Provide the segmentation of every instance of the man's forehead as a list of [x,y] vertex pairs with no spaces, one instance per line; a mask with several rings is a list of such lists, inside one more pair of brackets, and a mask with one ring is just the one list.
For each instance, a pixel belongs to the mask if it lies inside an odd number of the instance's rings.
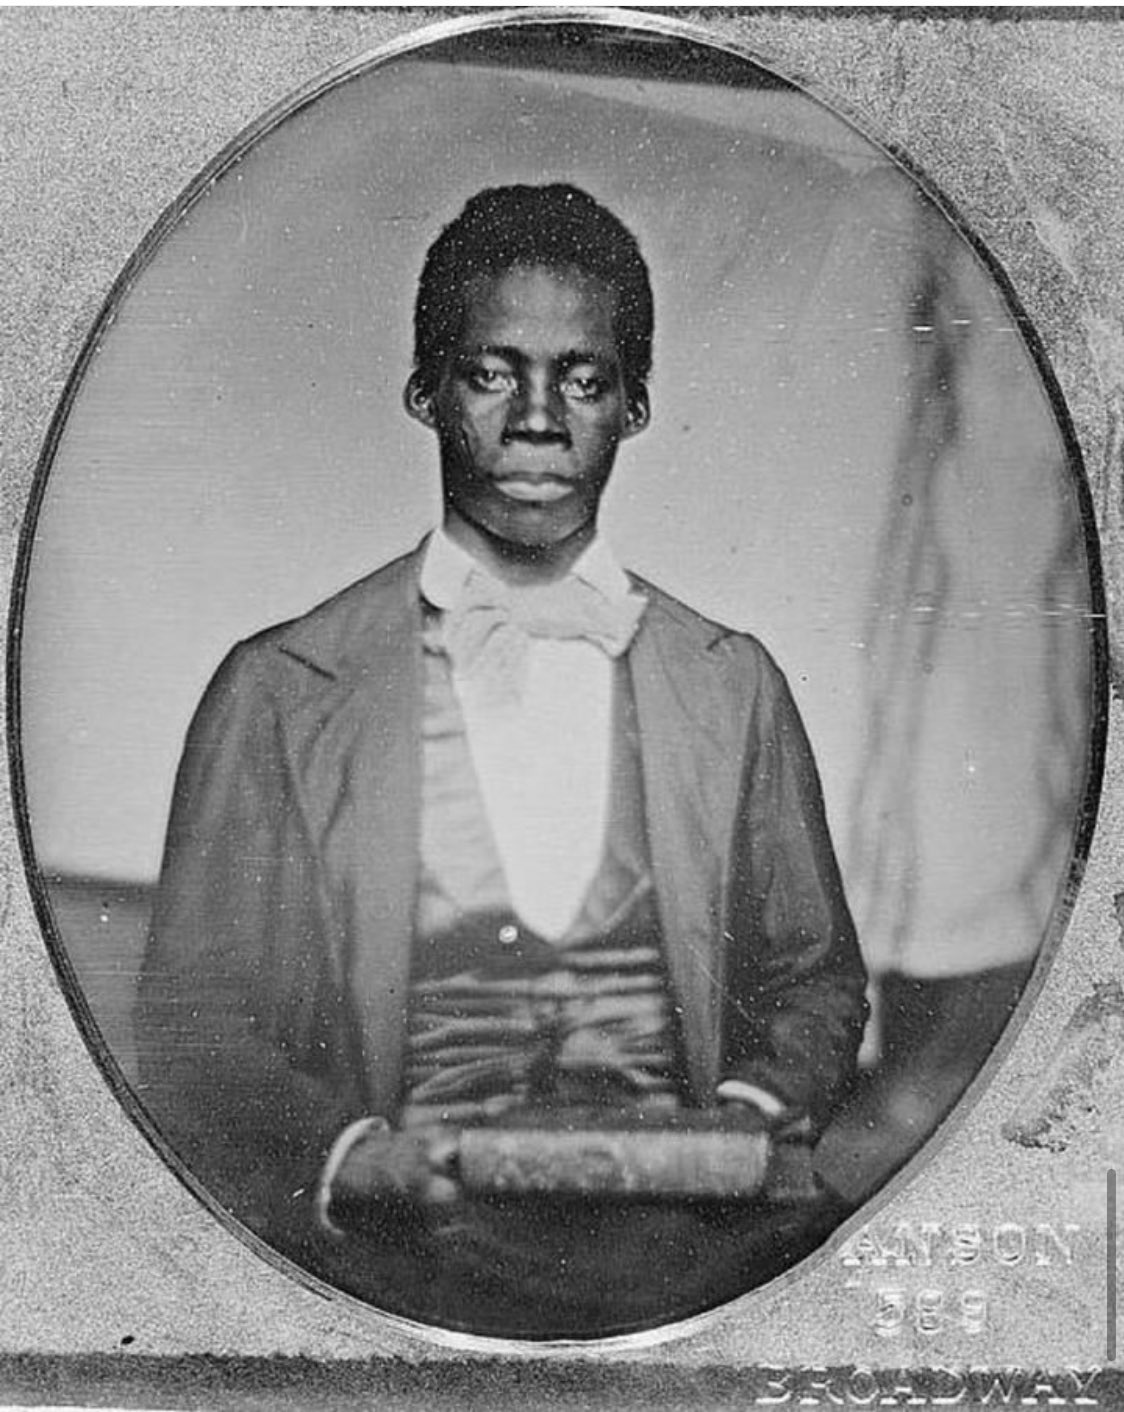
[[618,300],[617,290],[607,281],[574,267],[516,264],[499,271],[475,275],[466,283],[461,337],[476,342],[487,329],[503,324],[512,328],[541,331],[553,327],[584,331],[588,339],[616,341],[615,323]]

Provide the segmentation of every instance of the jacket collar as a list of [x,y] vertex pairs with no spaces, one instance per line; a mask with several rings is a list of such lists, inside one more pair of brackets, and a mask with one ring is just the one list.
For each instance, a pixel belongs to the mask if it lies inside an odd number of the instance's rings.
[[413,550],[347,588],[303,616],[277,630],[277,648],[325,678],[360,684],[368,683],[374,673],[384,670],[387,656],[411,641],[411,635],[420,631],[422,610],[419,582],[425,540]]

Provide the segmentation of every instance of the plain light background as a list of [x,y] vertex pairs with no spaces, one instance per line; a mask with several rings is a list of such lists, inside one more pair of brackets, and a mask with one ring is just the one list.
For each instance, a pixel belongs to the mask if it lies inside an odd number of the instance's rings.
[[212,670],[236,638],[296,613],[415,543],[439,513],[435,445],[401,410],[416,275],[430,240],[479,187],[511,181],[572,180],[605,201],[636,231],[651,267],[658,305],[652,428],[623,449],[603,522],[622,560],[705,612],[761,636],[789,675],[820,762],[834,835],[869,962],[920,976],[956,974],[1029,958],[1039,947],[1066,876],[1089,763],[1089,588],[1077,499],[1052,411],[1004,301],[970,249],[887,158],[802,94],[541,69],[432,63],[422,56],[361,73],[291,118],[252,149],[191,207],[116,310],[74,406],[43,493],[24,612],[22,671],[23,753],[32,834],[40,867],[50,875],[150,883],[156,875],[175,764],[190,714]]

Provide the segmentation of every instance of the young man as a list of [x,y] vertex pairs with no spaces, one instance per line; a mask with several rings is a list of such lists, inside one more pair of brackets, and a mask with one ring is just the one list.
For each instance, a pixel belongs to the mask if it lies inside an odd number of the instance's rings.
[[[757,641],[714,624],[620,568],[597,530],[597,511],[620,445],[648,427],[653,296],[634,237],[590,196],[570,186],[511,187],[480,193],[429,250],[417,297],[415,367],[405,391],[406,411],[438,437],[444,522],[419,548],[302,617],[238,646],[219,670],[194,720],[180,768],[137,1018],[148,1108],[185,1165],[238,1218],[310,1271],[395,1311],[491,1333],[601,1334],[693,1311],[777,1271],[823,1234],[825,1216],[579,1201],[468,1199],[448,1158],[458,1128],[528,1113],[719,1110],[721,1122],[815,1133],[852,1073],[864,1016],[864,974],[826,826],[813,758],[784,680]],[[367,1234],[342,1234],[331,1217],[334,1187],[357,1149],[383,1131],[416,1133],[420,1156]]]

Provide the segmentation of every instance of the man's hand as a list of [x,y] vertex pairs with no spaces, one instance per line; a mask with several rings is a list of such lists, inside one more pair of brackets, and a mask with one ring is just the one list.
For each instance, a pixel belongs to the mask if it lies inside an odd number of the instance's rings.
[[389,1198],[408,1201],[423,1206],[448,1206],[460,1197],[460,1187],[456,1177],[457,1133],[439,1124],[407,1132],[396,1131],[388,1126],[360,1133],[348,1149],[332,1179],[331,1201],[344,1204]]
[[754,1104],[731,1098],[723,1102],[720,1110],[723,1126],[730,1130],[753,1132],[767,1132],[772,1140],[768,1175],[763,1193],[766,1201],[775,1206],[784,1204],[818,1202],[823,1200],[823,1188],[812,1166],[813,1131],[809,1118],[793,1116],[790,1110],[774,1115],[766,1115]]
[[773,1123],[755,1104],[734,1100],[722,1102],[718,1110],[722,1128],[728,1131],[751,1133],[761,1132],[766,1133],[772,1131]]
[[777,1141],[811,1144],[814,1134],[810,1118],[786,1105],[777,1097],[760,1088],[734,1080],[727,1080],[720,1084],[718,1090],[723,1126],[740,1131],[766,1131]]

